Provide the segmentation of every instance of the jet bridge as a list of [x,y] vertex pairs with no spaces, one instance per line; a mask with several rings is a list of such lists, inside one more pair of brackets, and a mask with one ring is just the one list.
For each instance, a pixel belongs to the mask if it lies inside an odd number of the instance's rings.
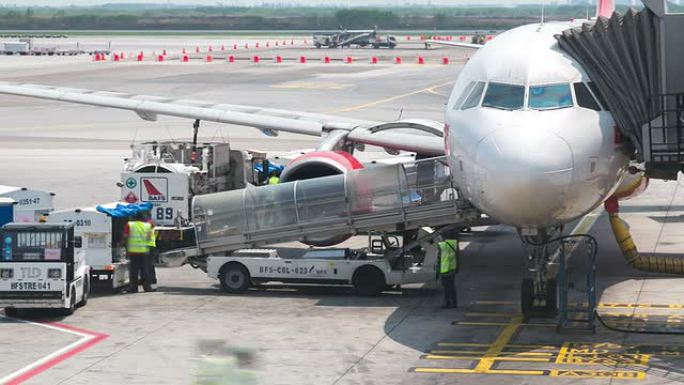
[[630,9],[623,15],[616,12],[609,18],[598,18],[595,23],[585,23],[582,27],[568,30],[557,36],[560,48],[581,63],[600,93],[605,108],[611,111],[621,133],[630,140],[637,152],[638,161],[645,163],[647,172],[650,177],[666,179],[675,179],[678,171],[684,168],[684,46],[684,14],[669,13],[666,0],[643,0],[645,8],[638,12]]
[[409,164],[378,165],[338,175],[197,196],[193,200],[193,220],[197,234],[198,246],[166,253],[162,257],[162,262],[168,266],[189,262],[200,264],[205,256],[229,253],[235,250],[291,241],[314,242],[319,238],[330,239],[331,235],[339,242],[352,235],[374,231],[399,231],[415,229],[425,226],[451,225],[450,228],[486,225],[492,222],[466,201],[458,198],[457,190],[452,186],[445,157],[417,161]]

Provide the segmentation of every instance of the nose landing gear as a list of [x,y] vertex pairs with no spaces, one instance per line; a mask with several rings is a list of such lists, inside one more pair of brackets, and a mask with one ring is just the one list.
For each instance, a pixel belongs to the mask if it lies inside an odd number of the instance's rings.
[[[596,288],[596,266],[595,261],[597,250],[597,244],[595,239],[587,234],[563,235],[552,237],[549,232],[542,232],[534,237],[521,237],[530,250],[527,260],[526,269],[521,286],[521,307],[524,318],[545,318],[559,316],[558,329],[567,328],[582,328],[575,325],[580,324],[591,330],[595,330]],[[573,286],[568,279],[569,272],[567,261],[572,253],[581,246],[587,258],[583,271],[584,279],[583,290],[586,296],[586,303],[579,306],[575,305],[571,306],[569,302],[568,293]],[[549,271],[549,266],[557,264],[557,273]],[[561,229],[556,229],[554,233],[561,234]],[[570,315],[581,313],[579,318]]]
[[523,240],[528,246],[530,252],[527,260],[525,272],[521,285],[521,308],[523,315],[526,319],[532,317],[554,317],[557,313],[557,286],[555,278],[549,276],[548,272],[548,268],[551,257],[549,246],[550,235],[546,232],[540,232],[537,236],[531,237],[524,237]]

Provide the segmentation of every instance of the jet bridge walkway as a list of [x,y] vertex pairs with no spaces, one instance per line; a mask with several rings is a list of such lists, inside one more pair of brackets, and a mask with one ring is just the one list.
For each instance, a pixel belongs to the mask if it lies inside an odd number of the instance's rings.
[[615,144],[620,144],[623,135],[637,151],[637,160],[644,163],[647,174],[650,178],[667,179],[676,179],[679,171],[684,169],[684,52],[681,48],[684,34],[684,13],[670,13],[668,3],[664,0],[642,0],[645,6],[641,11],[629,10],[623,14],[615,13],[609,18],[599,18],[592,24],[585,23],[582,27],[567,30],[556,36],[561,49],[580,62],[594,83],[604,108],[611,112],[622,135],[614,137]]
[[228,253],[235,250],[291,241],[303,240],[310,244],[324,246],[335,244],[352,235],[375,231],[397,231],[415,229],[425,226],[453,225],[467,227],[491,224],[490,220],[464,200],[458,198],[456,189],[452,186],[445,158],[433,158],[406,164],[373,166],[339,175],[198,196],[193,200],[193,220],[197,233],[198,247],[166,253],[164,260],[184,261],[189,258]]

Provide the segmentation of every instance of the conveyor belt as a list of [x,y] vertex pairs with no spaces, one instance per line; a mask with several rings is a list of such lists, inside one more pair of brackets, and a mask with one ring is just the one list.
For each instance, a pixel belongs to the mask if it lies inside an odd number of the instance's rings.
[[229,252],[240,249],[311,238],[352,235],[372,231],[388,231],[416,229],[425,226],[436,226],[460,224],[467,227],[490,224],[490,220],[467,202],[458,198],[457,191],[453,188],[444,158],[434,158],[407,164],[380,166],[353,171],[346,174],[200,196],[193,200],[193,220],[197,228],[198,248],[180,250],[174,258],[200,256]]

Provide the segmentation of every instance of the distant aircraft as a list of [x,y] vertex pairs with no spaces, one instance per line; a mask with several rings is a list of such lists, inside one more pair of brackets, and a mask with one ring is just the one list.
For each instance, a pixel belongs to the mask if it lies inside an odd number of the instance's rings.
[[[517,227],[524,242],[530,247],[529,276],[524,279],[522,293],[523,311],[528,311],[534,302],[555,304],[555,292],[550,289],[546,271],[550,256],[545,247],[548,240],[566,224],[588,213],[600,205],[618,189],[627,170],[632,149],[622,143],[613,118],[581,65],[560,50],[554,35],[587,22],[578,20],[573,22],[552,22],[527,25],[505,32],[483,46],[455,42],[449,44],[478,50],[461,70],[447,104],[445,123],[421,120],[378,122],[255,107],[180,100],[172,97],[138,96],[114,92],[103,92],[25,84],[0,83],[0,93],[131,110],[146,120],[155,120],[158,114],[254,127],[271,136],[281,131],[322,137],[318,150],[294,160],[287,168],[296,172],[284,173],[285,181],[341,173],[362,166],[352,155],[353,147],[366,144],[383,147],[392,153],[401,150],[416,152],[422,156],[447,155],[453,182],[463,196],[484,213],[504,224]],[[600,0],[597,5],[597,16],[610,16],[614,9],[614,0]]]

